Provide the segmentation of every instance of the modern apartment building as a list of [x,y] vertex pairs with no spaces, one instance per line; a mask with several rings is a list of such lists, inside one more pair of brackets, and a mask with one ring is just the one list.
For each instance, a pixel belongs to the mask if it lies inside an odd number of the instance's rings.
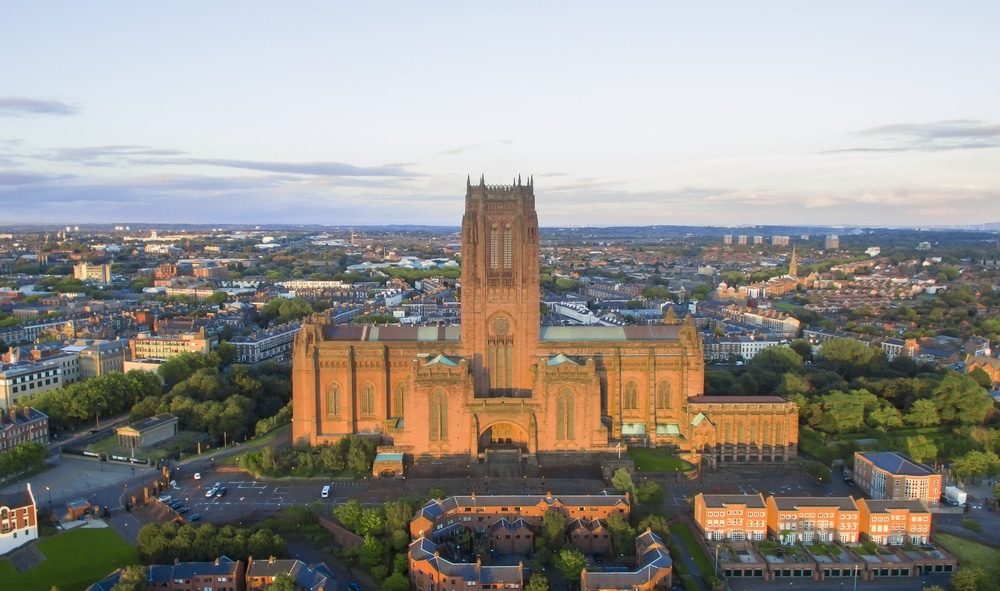
[[904,455],[896,452],[855,452],[854,461],[854,480],[860,489],[875,500],[919,500],[924,502],[927,507],[939,507],[942,490],[942,476],[927,466],[916,462]]
[[932,519],[931,514],[923,502],[916,500],[875,500],[861,499],[856,502],[860,510],[861,530],[865,538],[878,544],[898,545],[909,544],[925,544],[929,542]]
[[207,335],[203,328],[200,332],[168,336],[162,336],[140,335],[130,340],[131,360],[151,358],[167,359],[183,352],[200,353],[207,354],[218,345],[218,337],[214,335]]
[[694,509],[695,521],[701,529],[706,540],[761,541],[766,539],[768,526],[767,513],[767,506],[761,492],[754,495],[731,495],[699,493],[695,498]]
[[251,335],[234,337],[230,342],[236,347],[236,362],[248,364],[256,363],[283,355],[291,355],[296,334],[301,330],[301,323],[293,322],[266,330],[257,332]]
[[111,274],[111,266],[106,264],[95,264],[81,263],[74,266],[73,270],[74,278],[83,281],[90,281],[105,285],[112,283]]
[[0,409],[7,409],[15,405],[18,399],[24,396],[62,387],[62,365],[59,359],[35,362],[31,361],[19,361],[11,363],[0,363]]
[[856,543],[862,530],[859,508],[852,497],[782,497],[772,496],[767,499],[768,513],[768,527],[774,537],[784,544],[824,542]]

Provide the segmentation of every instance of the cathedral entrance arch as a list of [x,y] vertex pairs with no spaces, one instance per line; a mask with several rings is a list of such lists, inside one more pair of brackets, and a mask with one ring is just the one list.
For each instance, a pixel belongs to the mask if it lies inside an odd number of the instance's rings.
[[509,450],[528,451],[528,431],[515,423],[506,421],[501,421],[488,425],[479,436],[479,451],[484,452],[488,450]]

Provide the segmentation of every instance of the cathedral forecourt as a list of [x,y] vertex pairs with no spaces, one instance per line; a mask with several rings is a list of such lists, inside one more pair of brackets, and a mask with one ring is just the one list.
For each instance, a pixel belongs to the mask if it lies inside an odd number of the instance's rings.
[[671,313],[655,326],[540,326],[539,235],[533,180],[509,185],[467,184],[462,236],[461,326],[406,326],[332,325],[315,317],[306,321],[296,339],[293,356],[293,443],[315,445],[334,442],[349,434],[370,435],[409,460],[448,459],[464,462],[475,461],[490,451],[517,451],[530,463],[538,463],[539,453],[597,455],[614,450],[619,442],[672,448],[691,461],[785,461],[797,455],[798,415],[796,405],[774,396],[745,397],[704,396],[704,363],[701,337],[689,318],[679,322]]

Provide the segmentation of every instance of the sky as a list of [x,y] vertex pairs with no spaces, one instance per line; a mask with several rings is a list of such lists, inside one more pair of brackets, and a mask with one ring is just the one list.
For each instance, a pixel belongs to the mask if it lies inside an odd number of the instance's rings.
[[966,225],[1000,221],[1000,2],[985,2],[476,2],[20,2],[0,0],[0,225],[40,223],[290,223],[344,225],[403,224],[459,225],[467,177],[498,185],[533,178],[541,226],[793,224],[888,226]]

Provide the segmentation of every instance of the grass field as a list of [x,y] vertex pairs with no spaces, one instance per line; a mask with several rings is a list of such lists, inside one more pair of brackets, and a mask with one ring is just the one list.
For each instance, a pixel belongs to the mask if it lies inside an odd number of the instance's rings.
[[670,529],[671,533],[680,537],[702,575],[709,575],[714,573],[712,562],[702,549],[694,534],[686,524],[677,522],[670,525]]
[[934,541],[941,544],[946,550],[958,558],[960,566],[977,567],[983,571],[985,576],[981,579],[980,591],[1000,590],[1000,553],[997,549],[952,535],[943,533],[935,533]]
[[80,591],[118,568],[138,563],[137,552],[110,529],[77,529],[37,542],[39,550],[47,557],[45,561],[21,575],[7,559],[0,560],[0,580],[4,589],[24,591],[49,591],[54,585],[61,591]]
[[688,462],[673,455],[669,451],[664,448],[629,448],[628,453],[632,459],[638,471],[647,472],[685,472],[694,469],[694,466]]

